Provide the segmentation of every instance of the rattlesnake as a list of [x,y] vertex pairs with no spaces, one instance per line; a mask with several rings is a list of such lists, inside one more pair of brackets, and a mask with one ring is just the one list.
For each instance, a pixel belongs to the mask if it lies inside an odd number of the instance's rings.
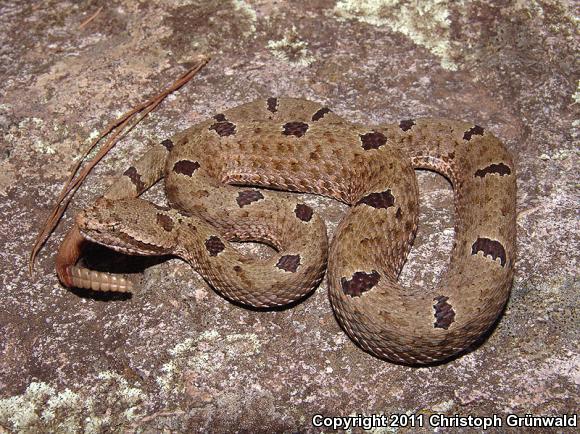
[[[267,98],[230,109],[157,144],[121,175],[96,203],[79,214],[57,257],[57,272],[65,285],[112,291],[131,291],[131,281],[73,265],[81,254],[80,237],[126,253],[140,255],[173,254],[186,260],[220,293],[230,300],[257,307],[281,306],[301,298],[317,287],[327,267],[330,298],[336,317],[349,336],[365,350],[381,358],[405,364],[426,364],[446,359],[468,348],[496,322],[509,296],[515,260],[515,172],[511,156],[498,139],[477,125],[445,119],[404,120],[397,124],[370,127],[347,122],[319,103],[289,98]],[[435,289],[402,288],[397,281],[417,229],[418,189],[413,168],[431,169],[447,177],[453,185],[456,211],[455,240],[448,269]],[[350,205],[329,247],[324,223],[314,210],[291,195],[274,190],[313,193],[328,196]],[[248,240],[266,243],[277,252],[266,261],[247,257],[228,243]],[[158,206],[137,197],[164,176],[169,207]]]

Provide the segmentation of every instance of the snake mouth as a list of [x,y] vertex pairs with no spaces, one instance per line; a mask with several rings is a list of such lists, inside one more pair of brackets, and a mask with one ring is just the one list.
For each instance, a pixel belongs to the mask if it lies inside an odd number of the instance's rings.
[[[132,281],[118,274],[95,270],[75,264],[66,267],[66,274],[72,286],[82,289],[89,289],[95,291],[128,293],[134,291],[134,285]],[[98,239],[86,232],[82,228],[78,231],[84,240],[107,248],[122,254],[135,255],[139,253],[128,247],[110,244],[100,237]]]
[[87,289],[95,291],[114,292],[128,293],[134,291],[134,283],[125,277],[116,274],[100,271],[92,270],[82,266],[77,265],[78,260],[83,256],[83,252],[88,241],[94,242],[90,236],[83,235],[79,229],[78,225],[74,225],[72,229],[68,232],[59,249],[55,264],[58,277],[61,282],[67,287],[72,288]]
[[78,264],[77,261],[83,257],[87,259],[86,254],[105,263],[101,266],[117,268],[128,266],[135,269],[131,273],[141,273],[149,265],[153,265],[167,256],[167,252],[155,248],[155,247],[131,238],[125,241],[123,233],[119,233],[109,227],[104,230],[91,228],[87,229],[80,227],[77,232],[84,245],[90,244],[88,249],[82,249],[73,261],[68,262],[63,272],[64,276],[61,280],[66,286],[96,291],[129,293],[136,289],[133,280],[115,272],[98,271]]
[[[167,259],[168,253],[159,249],[131,238],[125,241],[123,234],[113,230],[109,227],[104,230],[91,228],[87,229],[80,227],[78,233],[85,247],[77,256],[76,260],[68,263],[65,271],[66,279],[60,279],[68,286],[72,286],[77,288],[108,292],[132,292],[136,289],[135,278],[122,276],[126,272],[126,266],[130,269],[129,273],[133,276],[137,273],[141,273],[149,266]],[[114,272],[95,270],[90,266],[85,266],[78,263],[81,258],[92,263],[96,261],[99,265],[95,268],[102,269],[114,269]]]

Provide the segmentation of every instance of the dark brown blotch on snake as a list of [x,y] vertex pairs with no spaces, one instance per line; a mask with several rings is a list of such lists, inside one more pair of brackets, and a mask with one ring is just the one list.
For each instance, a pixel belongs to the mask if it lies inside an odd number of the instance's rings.
[[214,130],[220,137],[224,137],[234,135],[236,131],[236,127],[233,123],[228,121],[224,114],[219,114],[213,117],[217,122],[212,124],[209,128],[210,130]]
[[170,232],[173,230],[174,226],[173,220],[169,216],[162,214],[157,214],[156,219],[158,225],[162,227],[165,231]]
[[468,141],[471,140],[472,136],[475,135],[480,135],[480,136],[484,134],[484,129],[480,126],[476,125],[464,133],[463,139]]
[[293,136],[300,138],[307,132],[308,128],[309,128],[307,123],[296,121],[294,122],[288,122],[283,125],[282,135]]
[[278,99],[274,97],[271,97],[267,99],[267,109],[272,113],[276,113],[277,111]]
[[163,146],[169,151],[170,151],[173,149],[174,145],[173,141],[170,139],[166,139],[162,141],[161,144]]
[[316,121],[318,121],[324,117],[327,113],[331,112],[331,110],[327,107],[322,107],[312,116],[311,120],[315,122]]
[[401,120],[399,124],[399,128],[403,131],[407,131],[411,129],[415,124],[415,120],[413,119],[409,119],[405,120]]
[[300,264],[300,255],[287,255],[280,257],[275,267],[288,272],[296,272],[298,267]]
[[482,252],[486,258],[489,254],[494,261],[499,258],[501,266],[505,266],[506,260],[506,253],[504,248],[502,244],[498,241],[486,238],[479,238],[472,244],[472,255],[476,255],[478,252]]
[[297,204],[294,211],[296,216],[301,220],[305,222],[306,222],[310,221],[313,215],[313,211],[312,208],[304,204]]
[[243,190],[238,193],[236,200],[237,204],[241,208],[254,202],[264,199],[263,194],[258,190]]
[[380,279],[380,274],[376,270],[372,270],[370,273],[362,272],[355,272],[350,279],[343,277],[341,279],[341,284],[344,294],[353,297],[358,297],[376,286]]
[[452,307],[448,302],[449,298],[445,296],[438,296],[433,299],[437,302],[434,306],[435,312],[435,321],[433,325],[436,328],[441,328],[447,330],[454,321],[455,317],[455,312]]
[[184,160],[180,160],[175,163],[172,170],[176,173],[184,175],[191,177],[196,170],[200,167],[200,164],[196,161]]
[[486,167],[482,169],[478,169],[475,173],[475,177],[484,177],[489,174],[497,174],[501,176],[510,175],[512,170],[506,165],[502,163],[497,164],[491,164]]
[[122,174],[126,176],[127,176],[135,186],[138,193],[140,193],[144,190],[145,186],[145,185],[141,179],[141,175],[140,175],[135,167],[131,166]]
[[225,249],[225,245],[224,244],[220,238],[216,236],[210,236],[205,242],[205,244],[206,248],[210,255],[211,256],[216,256],[220,253]]
[[376,192],[365,196],[359,200],[357,204],[365,204],[374,208],[379,208],[386,209],[394,205],[394,197],[392,194],[390,189],[382,192]]
[[383,133],[374,131],[359,136],[362,144],[363,149],[368,150],[377,149],[385,145],[387,141],[386,137]]

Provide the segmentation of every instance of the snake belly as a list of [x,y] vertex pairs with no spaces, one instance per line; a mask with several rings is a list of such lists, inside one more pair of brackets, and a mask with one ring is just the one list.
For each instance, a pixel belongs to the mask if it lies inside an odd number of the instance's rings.
[[[509,297],[515,258],[515,170],[510,154],[498,139],[478,125],[446,119],[414,119],[373,127],[350,123],[318,103],[292,98],[268,98],[229,109],[156,145],[120,177],[95,204],[77,216],[76,224],[82,237],[126,253],[143,255],[174,254],[188,261],[219,293],[230,300],[256,307],[280,306],[299,299],[314,290],[327,270],[330,300],[338,321],[353,341],[375,356],[398,363],[427,364],[444,360],[471,347],[498,319]],[[416,234],[418,210],[418,191],[414,168],[434,170],[452,181],[456,211],[455,240],[448,269],[434,289],[403,287],[396,282]],[[77,268],[65,242],[60,252],[65,259],[58,275],[65,284],[104,290],[131,290],[126,281],[114,285],[111,275]],[[350,205],[328,248],[325,225],[313,208],[280,190],[329,196]],[[264,261],[242,255],[231,245],[231,241],[259,241],[273,246],[276,254]],[[137,197],[163,176],[170,208],[163,208]]]

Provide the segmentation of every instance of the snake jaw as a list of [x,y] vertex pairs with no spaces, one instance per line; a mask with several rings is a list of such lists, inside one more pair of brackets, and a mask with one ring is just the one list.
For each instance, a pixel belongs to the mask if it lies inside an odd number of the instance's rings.
[[96,271],[74,265],[67,267],[66,272],[71,283],[75,288],[90,289],[95,291],[114,292],[132,292],[134,288],[133,282],[128,279],[109,273]]
[[[73,263],[64,267],[61,279],[66,286],[97,291],[112,292],[132,292],[134,288],[133,282],[126,278],[115,274],[93,270],[84,267],[78,266]],[[91,236],[80,227],[79,232],[84,241],[93,242],[112,249],[121,253],[130,254],[140,254],[128,248],[121,247],[117,245],[108,245],[102,238],[98,239]]]
[[118,240],[110,241],[105,239],[104,234],[98,234],[101,236],[94,236],[89,232],[81,230],[80,232],[84,239],[93,243],[101,245],[121,254],[134,255],[144,255],[149,253],[143,251],[131,248],[129,245],[125,244],[121,245]]

